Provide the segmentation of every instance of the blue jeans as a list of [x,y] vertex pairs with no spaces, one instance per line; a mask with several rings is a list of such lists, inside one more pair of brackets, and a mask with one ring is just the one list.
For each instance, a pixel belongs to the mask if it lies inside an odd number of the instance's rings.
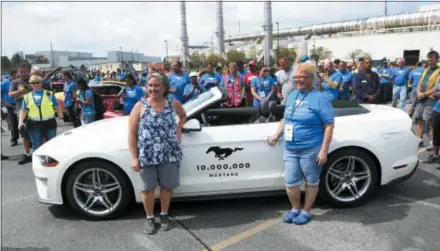
[[397,101],[400,100],[400,110],[401,108],[404,112],[405,111],[406,103],[407,89],[405,85],[401,86],[398,86],[394,85],[393,88],[392,106],[397,108]]
[[319,184],[322,167],[317,164],[317,159],[321,146],[305,149],[285,149],[284,155],[285,177],[285,183],[286,187],[297,187],[304,183],[304,179],[308,186],[318,186]]
[[27,131],[30,137],[34,151],[39,148],[42,144],[42,142],[43,136],[46,140],[46,142],[55,137],[56,135],[56,129],[47,130],[43,130],[43,131],[39,128],[27,128]]

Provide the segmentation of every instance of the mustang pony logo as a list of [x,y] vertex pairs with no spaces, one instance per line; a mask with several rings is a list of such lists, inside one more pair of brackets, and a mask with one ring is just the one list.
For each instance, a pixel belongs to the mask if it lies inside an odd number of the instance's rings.
[[228,148],[221,148],[217,146],[212,146],[214,147],[210,147],[206,152],[206,154],[211,153],[209,152],[214,152],[216,157],[220,160],[223,160],[228,157],[233,153],[237,151],[240,151],[244,149],[242,148],[234,148],[236,149]]

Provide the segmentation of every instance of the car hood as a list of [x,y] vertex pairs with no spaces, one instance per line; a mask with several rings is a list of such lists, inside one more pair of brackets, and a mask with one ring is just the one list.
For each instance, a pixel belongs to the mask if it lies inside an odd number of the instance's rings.
[[124,149],[128,149],[128,115],[114,118],[101,120],[72,129],[57,136],[44,144],[38,149],[35,152],[36,155],[46,155],[54,153],[61,154],[68,152],[93,152],[98,151],[102,152],[107,150]]

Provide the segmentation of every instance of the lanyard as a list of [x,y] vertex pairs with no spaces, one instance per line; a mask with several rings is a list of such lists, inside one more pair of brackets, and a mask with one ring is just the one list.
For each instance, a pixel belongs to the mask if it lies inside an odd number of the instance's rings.
[[[291,114],[291,117],[293,117],[293,115],[296,110],[302,103],[310,92],[312,90],[308,91],[297,105],[293,107]],[[298,100],[299,92],[300,94],[299,90],[296,96],[295,101],[297,101]]]

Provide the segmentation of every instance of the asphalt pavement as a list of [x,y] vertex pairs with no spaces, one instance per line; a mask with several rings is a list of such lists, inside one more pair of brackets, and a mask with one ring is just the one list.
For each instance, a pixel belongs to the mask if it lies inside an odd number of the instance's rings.
[[[433,166],[420,163],[419,168],[412,178],[405,182],[380,189],[367,204],[357,208],[345,209],[334,209],[319,199],[313,210],[314,220],[304,226],[289,225],[282,222],[281,214],[289,207],[286,196],[260,197],[256,198],[172,203],[170,214],[176,221],[175,228],[168,232],[159,231],[155,235],[147,236],[142,231],[144,216],[142,206],[133,204],[123,216],[114,220],[93,222],[81,219],[66,207],[41,204],[35,200],[36,189],[30,164],[18,166],[16,158],[1,162],[2,193],[2,234],[1,243],[3,251],[23,251],[118,250],[182,251],[213,250],[242,251],[253,250],[263,251],[307,250],[373,250],[440,251],[440,171]],[[8,156],[16,156],[22,153],[22,144],[9,148],[9,137],[7,133],[2,133],[2,153]],[[428,153],[421,148],[419,155],[421,159],[427,158]],[[65,126],[61,131],[69,130],[69,126]]]

